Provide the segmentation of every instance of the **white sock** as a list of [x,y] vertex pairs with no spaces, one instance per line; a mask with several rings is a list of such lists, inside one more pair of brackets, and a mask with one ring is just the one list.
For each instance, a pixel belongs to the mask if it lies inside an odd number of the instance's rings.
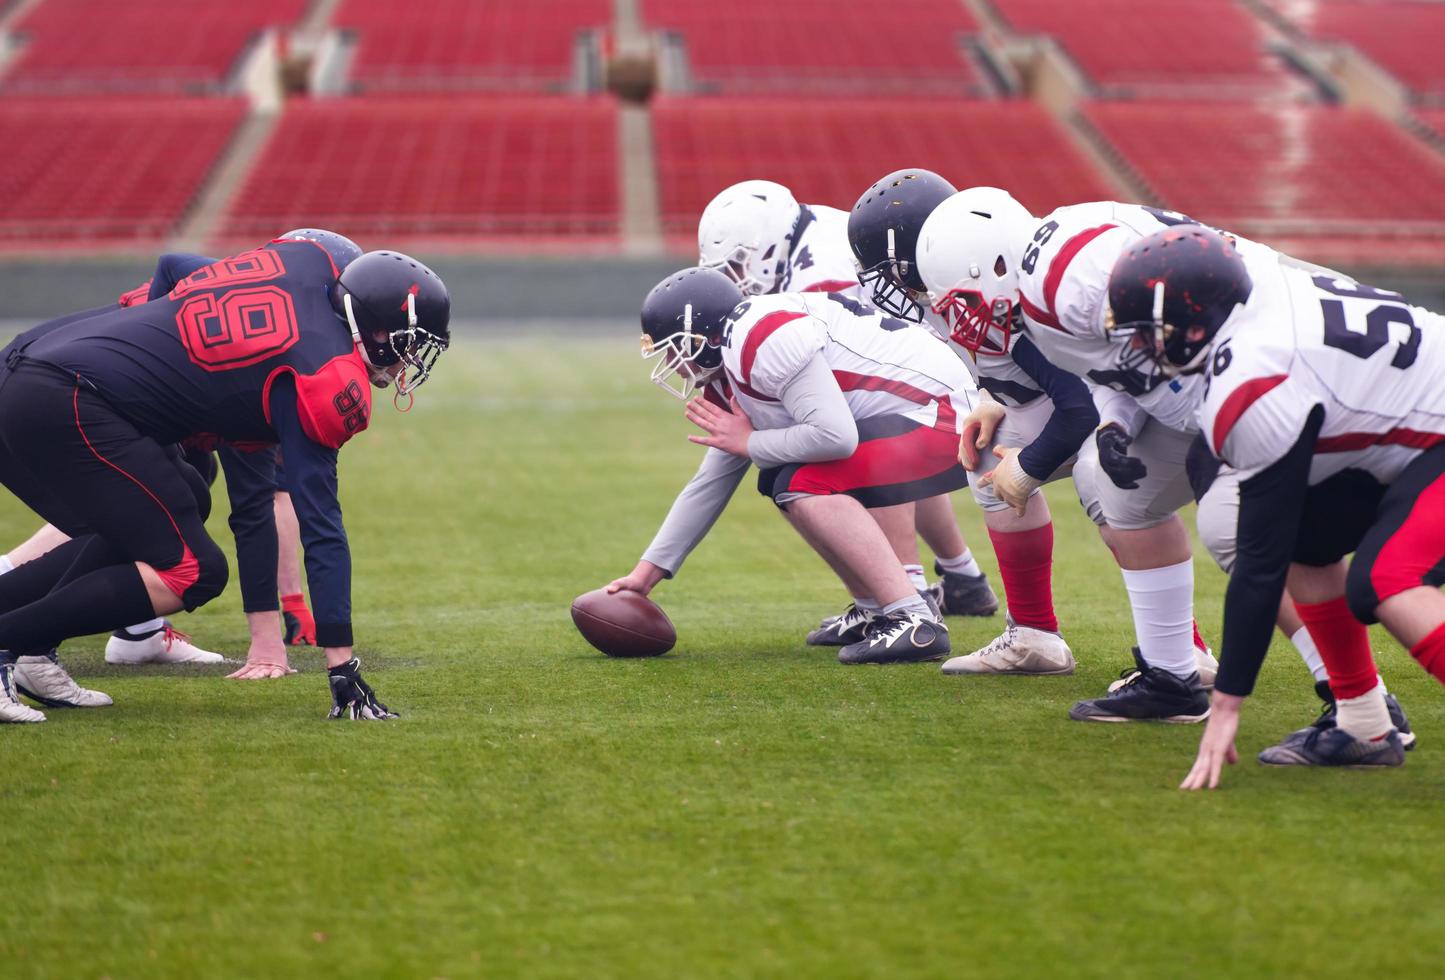
[[1382,685],[1378,684],[1360,697],[1337,700],[1337,726],[1358,739],[1369,741],[1377,740],[1387,734],[1393,726],[1390,719]]
[[157,616],[157,618],[138,624],[127,627],[126,632],[135,635],[141,635],[154,632],[160,629],[164,626],[164,619]]
[[1289,637],[1316,681],[1328,681],[1328,675],[1319,654],[1316,646],[1306,627],[1302,627]]
[[1129,596],[1141,655],[1149,666],[1186,678],[1196,673],[1192,604],[1193,592],[1193,569],[1191,559],[1172,566],[1143,570],[1121,570]]
[[965,548],[961,555],[951,559],[947,559],[940,556],[936,556],[939,565],[945,572],[975,577],[984,574],[975,560],[970,548]]
[[0,574],[6,573],[16,568],[9,558],[7,553],[4,555],[0,555]]
[[926,620],[934,621],[934,616],[932,610],[923,598],[916,593],[883,606],[879,612],[883,615],[888,615],[898,612],[907,612],[915,614]]
[[928,585],[923,566],[919,564],[904,564],[902,567],[915,589],[921,590],[925,589]]
[[881,606],[877,601],[870,597],[861,597],[853,596],[852,600],[856,607],[861,611],[872,614],[876,614],[881,610]]

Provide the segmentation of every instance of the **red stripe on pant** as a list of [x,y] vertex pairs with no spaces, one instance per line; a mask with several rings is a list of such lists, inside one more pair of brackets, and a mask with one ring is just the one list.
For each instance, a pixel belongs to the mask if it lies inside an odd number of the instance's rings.
[[913,482],[930,478],[957,466],[958,435],[919,425],[919,427],[900,435],[860,443],[853,455],[845,459],[804,465],[798,468],[786,488],[788,492],[822,495],[845,493],[855,490]]
[[1440,477],[1427,486],[1414,503],[1406,519],[1380,550],[1370,570],[1370,581],[1377,601],[1382,602],[1400,593],[1426,584],[1426,576],[1445,559],[1445,477]]
[[199,579],[199,563],[186,542],[169,510],[159,498],[147,487],[132,475],[106,458],[96,450],[86,434],[80,418],[78,399],[80,390],[77,386],[73,399],[74,417],[77,430],[86,446],[97,459],[139,487],[162,511],[173,528],[182,547],[182,554],[177,563],[165,569],[151,565],[164,585],[178,597],[182,597],[185,591]]

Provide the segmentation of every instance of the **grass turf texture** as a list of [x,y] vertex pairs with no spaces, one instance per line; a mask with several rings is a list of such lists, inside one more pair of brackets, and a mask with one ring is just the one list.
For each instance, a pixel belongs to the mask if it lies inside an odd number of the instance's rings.
[[[1382,634],[1382,666],[1420,732],[1422,746],[1398,772],[1294,771],[1258,767],[1254,752],[1315,715],[1310,680],[1295,654],[1278,642],[1241,730],[1242,760],[1220,793],[1187,796],[1173,789],[1193,759],[1199,727],[1082,725],[1064,717],[1074,699],[1097,695],[1127,662],[1132,633],[1120,577],[1066,487],[1054,487],[1059,611],[1081,669],[1062,678],[946,678],[933,666],[847,669],[801,642],[804,631],[843,603],[842,589],[748,483],[679,579],[654,593],[679,627],[678,649],[658,661],[609,661],[585,645],[567,619],[570,599],[629,569],[697,458],[678,404],[651,388],[625,341],[568,347],[469,340],[452,351],[408,418],[379,403],[375,426],[342,454],[343,501],[355,554],[356,628],[369,679],[403,718],[390,724],[327,724],[328,690],[315,653],[299,656],[302,674],[279,682],[229,683],[218,669],[105,667],[100,638],[70,642],[62,653],[78,677],[116,697],[110,710],[49,712],[48,724],[0,728],[6,772],[0,812],[12,896],[0,918],[0,973],[8,976],[567,975],[1416,975],[1435,971],[1445,951],[1438,872],[1445,859],[1439,820],[1445,777],[1442,693]],[[236,588],[179,624],[205,646],[240,656],[246,639]],[[1217,638],[1224,579],[1199,552],[1199,618]],[[952,621],[955,651],[981,646],[1001,628],[1000,618]],[[978,511],[962,493],[956,507],[981,561],[998,582]],[[0,529],[18,542],[35,520],[6,499]],[[222,492],[210,526],[229,549]]]

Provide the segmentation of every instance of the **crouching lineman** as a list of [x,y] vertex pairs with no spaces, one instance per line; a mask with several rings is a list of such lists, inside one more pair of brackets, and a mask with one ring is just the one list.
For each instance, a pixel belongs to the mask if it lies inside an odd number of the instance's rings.
[[[1362,623],[1381,622],[1435,678],[1445,680],[1445,538],[1445,319],[1389,293],[1330,274],[1278,263],[1247,262],[1231,239],[1199,226],[1184,226],[1149,235],[1122,253],[1112,271],[1109,300],[1117,324],[1168,375],[1205,374],[1209,387],[1198,419],[1211,453],[1240,472],[1237,555],[1226,595],[1223,646],[1211,717],[1184,788],[1216,787],[1223,763],[1234,763],[1239,710],[1257,677],[1286,584],[1318,645],[1338,707],[1334,726],[1305,728],[1260,755],[1267,765],[1397,766],[1405,759]],[[1342,558],[1353,551],[1356,555],[1346,571]]]
[[317,640],[327,657],[334,718],[384,719],[393,716],[363,681],[351,647],[349,550],[336,497],[336,450],[370,422],[370,384],[394,384],[406,396],[424,381],[448,341],[449,300],[444,284],[427,267],[395,252],[368,253],[339,274],[327,251],[310,241],[279,241],[201,269],[176,285],[166,298],[82,319],[39,337],[23,335],[6,348],[0,374],[0,480],[26,504],[73,539],[0,578],[0,719],[43,722],[44,716],[17,701],[12,681],[17,656],[50,650],[64,640],[199,606],[222,592],[228,575],[226,560],[200,520],[196,497],[165,447],[203,432],[231,442],[278,442],[286,458],[316,610]]
[[[865,299],[850,245],[851,214],[828,206],[799,204],[787,187],[770,181],[748,180],[725,188],[706,206],[699,222],[699,266],[714,268],[734,279],[746,295],[785,293],[825,293],[861,313],[851,302]],[[993,616],[999,602],[963,537],[949,497],[942,495],[898,507],[896,513],[875,514],[916,589],[930,588],[945,615]],[[857,616],[832,617],[811,634],[810,642],[836,645],[857,639],[863,621]],[[915,530],[934,552],[940,581],[929,587],[919,555]]]
[[759,491],[772,498],[789,522],[843,580],[864,620],[861,637],[839,649],[842,664],[935,661],[950,652],[948,632],[938,611],[912,586],[868,507],[886,507],[951,492],[967,482],[957,458],[959,413],[966,412],[975,389],[965,366],[929,331],[901,325],[885,330],[878,314],[858,315],[824,295],[798,294],[746,298],[730,277],[701,267],[670,276],[651,291],[642,308],[643,356],[657,362],[652,379],[686,400],[701,387],[707,395],[690,399],[686,415],[707,434],[688,438],[709,448],[698,471],[679,496],[635,570],[607,587],[647,593],[662,579],[671,577],[716,521],[751,463],[759,465]]

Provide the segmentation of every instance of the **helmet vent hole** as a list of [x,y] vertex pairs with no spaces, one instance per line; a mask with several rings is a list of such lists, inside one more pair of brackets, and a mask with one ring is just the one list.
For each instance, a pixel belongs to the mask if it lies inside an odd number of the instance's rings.
[[1004,257],[1001,255],[996,258],[993,269],[995,276],[1002,277],[1006,273],[1008,268]]

